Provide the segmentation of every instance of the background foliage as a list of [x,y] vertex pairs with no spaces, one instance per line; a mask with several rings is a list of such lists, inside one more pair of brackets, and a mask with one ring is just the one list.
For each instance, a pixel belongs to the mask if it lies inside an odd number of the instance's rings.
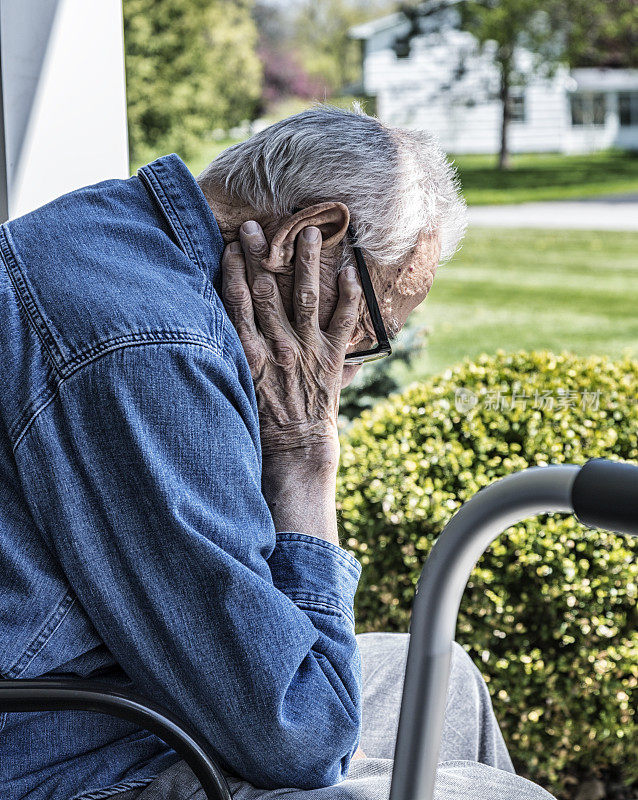
[[633,0],[565,0],[556,4],[553,13],[552,24],[561,27],[561,17],[567,17],[566,57],[569,64],[575,66],[634,68],[638,62],[638,4]]
[[301,0],[294,16],[292,44],[300,54],[303,63],[309,74],[322,81],[327,94],[337,92],[359,81],[361,69],[361,44],[349,38],[349,29],[355,25],[373,18],[381,17],[393,10],[394,3],[384,0]]
[[130,158],[134,162],[143,162],[170,151],[178,151],[183,158],[190,157],[215,128],[228,128],[254,115],[261,92],[261,64],[256,51],[257,29],[251,14],[252,3],[248,0],[124,0],[123,5]]
[[[195,158],[211,139],[242,125],[240,137],[249,132],[249,124],[258,118],[270,122],[283,117],[278,108],[289,99],[304,101],[334,99],[345,94],[361,94],[361,43],[349,37],[350,27],[400,9],[411,23],[406,43],[419,31],[418,20],[424,16],[436,16],[443,4],[434,0],[426,4],[415,0],[302,0],[287,4],[270,0],[123,0],[131,162],[140,163],[175,149],[186,159]],[[517,69],[513,49],[522,45],[534,54],[535,72],[550,72],[560,61],[572,66],[635,66],[638,55],[638,4],[633,0],[469,0],[461,4],[463,24],[483,45],[494,42],[502,79],[500,93],[504,111],[509,114],[511,88],[524,83],[526,74]],[[504,119],[501,166],[508,166],[507,115]]]
[[325,100],[360,78],[360,45],[348,37],[349,26],[386,12],[393,4],[387,0],[307,0],[290,6],[259,0],[123,0],[130,161],[134,164],[143,163],[167,152],[176,151],[186,160],[193,158],[221,131],[228,131],[272,112],[273,105],[292,97],[304,100]]
[[[580,464],[595,455],[638,462],[637,362],[629,358],[615,362],[602,356],[583,359],[567,354],[521,352],[464,362],[438,377],[412,387],[367,411],[343,434],[337,496],[343,542],[364,566],[355,607],[360,631],[407,631],[416,582],[431,545],[455,510],[481,488],[499,477],[530,466],[564,462]],[[638,721],[635,714],[638,677],[638,632],[636,622],[637,542],[607,532],[586,530],[571,517],[547,515],[514,526],[496,540],[477,564],[463,598],[456,636],[481,668],[493,698],[498,718],[517,770],[559,796],[568,797],[570,785],[587,775],[622,776],[626,782],[638,779]],[[468,414],[455,409],[455,391],[461,386],[476,393],[477,403]],[[533,409],[535,391],[553,396],[553,409]],[[519,393],[515,408],[492,408],[499,390],[504,401]],[[585,396],[593,407],[598,393],[598,408],[582,407]]]

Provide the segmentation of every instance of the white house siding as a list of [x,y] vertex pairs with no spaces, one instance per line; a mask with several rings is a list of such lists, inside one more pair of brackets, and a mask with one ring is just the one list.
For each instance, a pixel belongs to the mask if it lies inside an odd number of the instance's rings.
[[638,147],[638,139],[635,128],[632,136],[627,134],[627,129],[621,129],[618,124],[618,116],[614,109],[614,95],[610,94],[607,97],[607,108],[605,124],[601,126],[569,126],[561,147],[562,152],[573,154],[592,152],[614,147],[633,149]]
[[624,127],[620,125],[618,106],[618,92],[631,92],[638,93],[638,70],[590,69],[575,69],[570,77],[571,89],[578,92],[604,93],[606,98],[606,109],[604,125],[598,126],[589,125],[579,126],[569,126],[563,146],[564,152],[588,152],[611,147],[626,149],[638,149],[638,124]]
[[[434,133],[450,153],[495,153],[500,148],[501,105],[498,99],[499,77],[493,50],[489,44],[481,51],[472,35],[454,27],[454,11],[450,9],[447,29],[443,24],[438,32],[425,32],[413,39],[409,58],[398,58],[392,48],[396,38],[408,32],[409,24],[399,14],[354,29],[354,35],[364,39],[363,85],[366,93],[376,96],[378,117],[391,124],[412,129],[424,129]],[[524,90],[525,120],[511,122],[509,133],[510,148],[514,152],[585,152],[611,147],[638,148],[638,126],[619,127],[616,91],[638,89],[638,70],[605,71],[597,70],[576,70],[572,74],[562,66],[550,79],[535,75],[530,68],[532,55],[521,49],[517,54],[519,71],[531,75]],[[604,126],[572,126],[570,91],[601,91],[606,93],[607,112]],[[466,71],[460,79],[457,72],[462,57]],[[600,75],[610,71],[613,75]]]
[[632,126],[619,128],[618,132],[614,138],[614,146],[615,146],[621,149],[631,149],[638,150],[638,126]]
[[552,81],[536,81],[528,86],[525,91],[526,120],[522,122],[512,122],[510,130],[510,143],[513,152],[544,152],[560,150],[560,145],[571,125],[571,114],[568,99],[565,92],[565,81],[569,74],[562,69]]

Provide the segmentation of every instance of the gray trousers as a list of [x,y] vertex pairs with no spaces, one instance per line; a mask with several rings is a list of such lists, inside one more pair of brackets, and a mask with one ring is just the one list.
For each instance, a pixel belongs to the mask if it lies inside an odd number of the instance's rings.
[[[553,796],[530,781],[516,775],[493,710],[487,687],[478,669],[461,646],[454,643],[444,725],[435,788],[435,800],[552,800]],[[356,635],[362,658],[363,698],[361,747],[367,757],[351,762],[348,777],[335,786],[311,790],[285,788],[273,790],[256,788],[246,781],[227,776],[234,800],[275,800],[286,796],[286,800],[388,800],[409,634],[393,633],[366,633]],[[114,795],[112,800],[206,800],[193,773],[181,760],[161,774],[146,787]]]

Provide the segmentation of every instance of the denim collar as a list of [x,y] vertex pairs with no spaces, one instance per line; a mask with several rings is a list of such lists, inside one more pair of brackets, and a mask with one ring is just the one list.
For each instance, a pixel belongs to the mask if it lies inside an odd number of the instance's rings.
[[181,248],[200,268],[207,276],[217,292],[221,295],[221,258],[225,245],[217,221],[198,184],[180,157],[173,153],[161,157],[138,169],[137,174],[155,197]]

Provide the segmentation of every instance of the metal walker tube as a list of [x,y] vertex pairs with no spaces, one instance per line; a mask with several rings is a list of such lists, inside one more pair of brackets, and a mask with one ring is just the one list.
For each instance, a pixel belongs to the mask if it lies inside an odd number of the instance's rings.
[[412,612],[411,632],[389,800],[432,800],[444,715],[452,647],[461,598],[472,570],[482,553],[503,530],[528,517],[550,512],[572,512],[572,487],[580,467],[562,465],[532,468],[509,476],[484,488],[463,505],[449,522],[433,547],[420,576]]

